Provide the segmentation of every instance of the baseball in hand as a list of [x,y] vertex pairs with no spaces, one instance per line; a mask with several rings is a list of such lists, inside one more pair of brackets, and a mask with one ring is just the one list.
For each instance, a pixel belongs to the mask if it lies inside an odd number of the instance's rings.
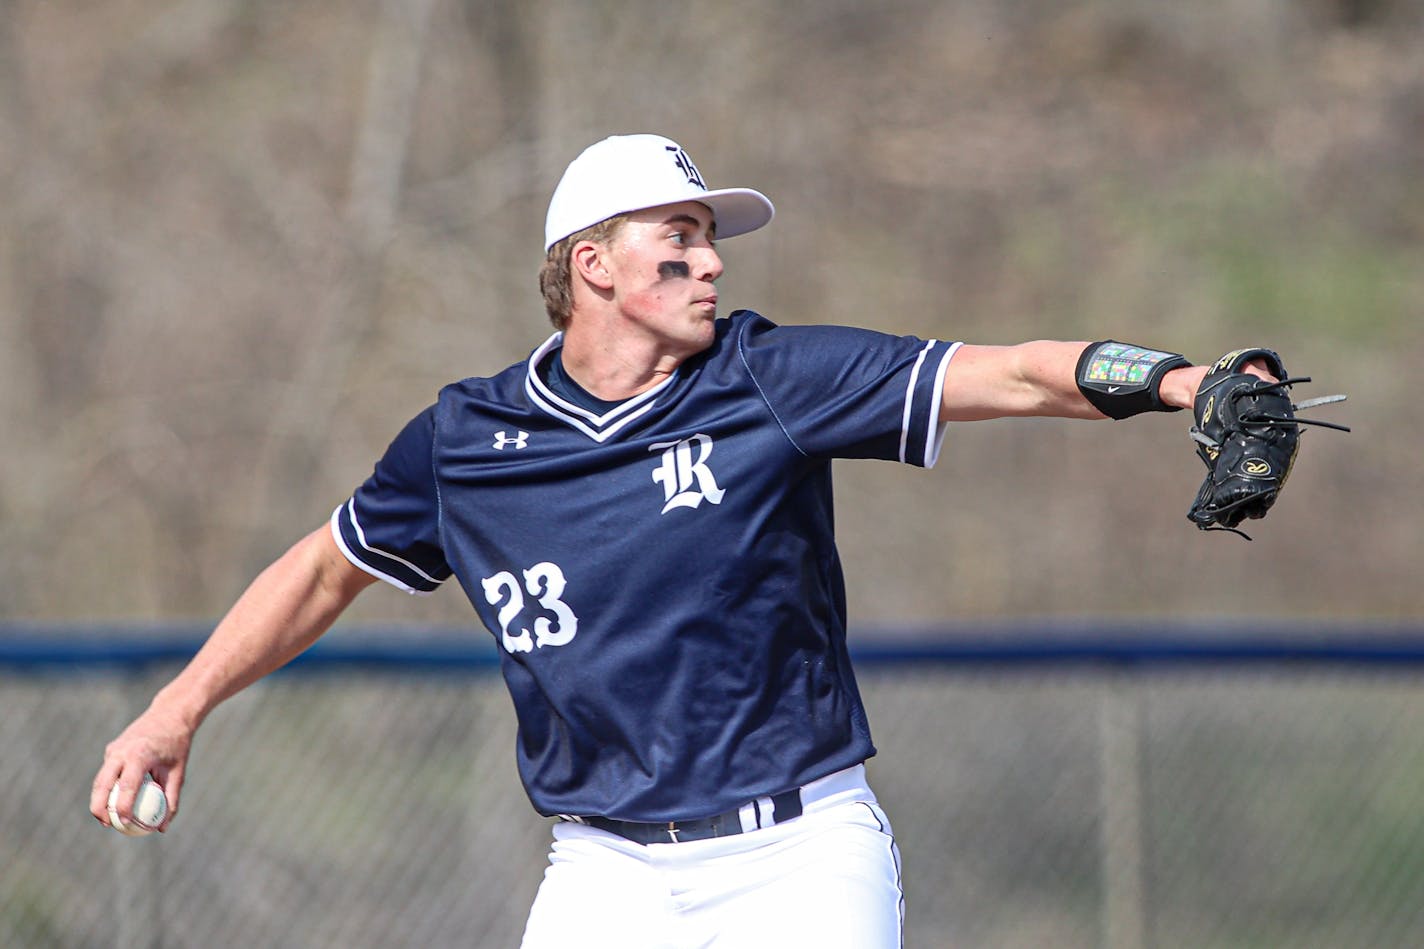
[[163,790],[149,775],[145,775],[137,795],[133,809],[134,823],[124,822],[116,811],[120,790],[117,781],[108,796],[108,810],[109,822],[114,829],[128,836],[142,836],[152,833],[163,821],[167,813],[166,797]]

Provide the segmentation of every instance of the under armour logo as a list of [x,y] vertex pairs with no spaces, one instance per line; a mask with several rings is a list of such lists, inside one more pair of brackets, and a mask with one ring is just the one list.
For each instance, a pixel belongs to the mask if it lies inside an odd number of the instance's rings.
[[503,450],[506,445],[513,445],[516,450],[526,448],[528,443],[529,433],[522,431],[518,431],[513,437],[509,436],[504,430],[495,433],[495,437],[492,447],[497,450]]
[[[658,443],[650,446],[650,451],[662,451],[661,464],[652,474],[652,480],[663,486],[666,502],[661,510],[663,514],[676,507],[697,508],[704,499],[714,504],[719,504],[725,493],[718,485],[707,463],[714,441],[708,436],[700,433],[679,441]],[[698,452],[694,461],[694,446]]]
[[704,182],[697,168],[685,151],[679,146],[665,146],[665,150],[674,153],[675,166],[686,175],[688,182],[702,189],[707,190]]

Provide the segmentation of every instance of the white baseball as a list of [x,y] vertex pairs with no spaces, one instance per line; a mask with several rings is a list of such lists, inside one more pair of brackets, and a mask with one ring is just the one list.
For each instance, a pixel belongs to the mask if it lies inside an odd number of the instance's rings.
[[161,824],[167,813],[166,797],[162,788],[150,776],[146,774],[137,794],[133,810],[134,824],[123,821],[117,812],[117,806],[120,789],[117,781],[108,796],[108,813],[111,826],[116,830],[128,836],[141,836],[149,834]]

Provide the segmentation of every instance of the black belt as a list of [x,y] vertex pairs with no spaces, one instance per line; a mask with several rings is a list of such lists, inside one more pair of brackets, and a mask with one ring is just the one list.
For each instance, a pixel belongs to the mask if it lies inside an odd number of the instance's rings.
[[[647,822],[626,821],[602,817],[588,817],[574,818],[576,822],[607,831],[643,845],[659,843],[678,843],[742,834],[741,808],[713,816],[689,821]],[[753,802],[759,827],[782,823],[802,815],[802,805],[799,788],[770,796],[773,807],[773,814],[762,816],[760,804]]]

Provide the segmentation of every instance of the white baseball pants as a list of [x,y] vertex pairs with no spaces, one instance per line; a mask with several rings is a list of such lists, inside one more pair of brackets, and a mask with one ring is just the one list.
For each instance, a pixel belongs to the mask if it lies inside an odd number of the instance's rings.
[[803,791],[803,816],[787,822],[733,836],[697,841],[641,845],[605,831],[565,821],[554,825],[550,862],[532,907],[521,949],[799,949],[901,949],[904,912],[899,853],[889,823],[865,782],[863,765],[814,783]]

